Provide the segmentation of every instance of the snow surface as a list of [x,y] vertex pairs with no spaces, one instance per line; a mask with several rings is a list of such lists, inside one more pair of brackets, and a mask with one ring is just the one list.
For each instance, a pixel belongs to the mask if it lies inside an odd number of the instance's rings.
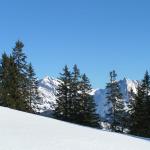
[[35,115],[22,112],[2,107],[0,107],[0,150],[150,150],[150,141],[147,140],[125,135],[98,130],[90,128],[72,124],[57,120],[40,116]]
[[[55,94],[57,93],[57,88],[60,82],[58,79],[46,76],[44,79],[40,80],[39,87],[38,89],[41,97],[42,99],[38,106],[39,106],[40,110],[39,112],[43,113],[43,112],[47,112],[53,110],[53,105],[55,104],[56,100]],[[106,99],[106,89],[93,89],[91,93],[89,94],[93,95],[94,98],[97,105],[97,111],[101,116],[105,118],[105,113],[106,113],[108,108],[105,105],[107,100]],[[123,95],[124,101],[127,102],[129,97],[128,98],[128,94],[131,89],[131,87],[136,94],[137,90],[138,82],[137,80],[132,80],[124,78],[124,79],[119,81],[119,85],[122,93]],[[46,114],[48,113],[44,113]]]

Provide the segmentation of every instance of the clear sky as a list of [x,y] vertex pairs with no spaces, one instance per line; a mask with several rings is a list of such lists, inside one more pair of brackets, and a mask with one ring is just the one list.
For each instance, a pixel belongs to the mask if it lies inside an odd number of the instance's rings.
[[25,45],[25,52],[28,57],[28,61],[31,61],[36,71],[38,77],[42,78],[47,75],[57,77],[66,63],[71,67],[75,64],[78,65],[82,73],[85,72],[91,80],[92,85],[96,88],[105,86],[105,84],[108,80],[108,73],[113,69],[117,70],[119,80],[125,77],[133,79],[141,79],[146,69],[150,70],[150,0],[0,0],[0,55],[4,50],[9,53],[14,46],[15,41],[19,39],[23,41]]

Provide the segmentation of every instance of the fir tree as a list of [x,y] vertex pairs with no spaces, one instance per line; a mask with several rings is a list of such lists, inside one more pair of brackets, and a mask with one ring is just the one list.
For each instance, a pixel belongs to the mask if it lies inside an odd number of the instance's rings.
[[14,49],[13,50],[12,55],[17,68],[15,75],[17,79],[17,80],[14,87],[16,91],[16,103],[17,101],[16,109],[18,109],[24,111],[30,111],[29,106],[28,108],[27,100],[29,94],[28,91],[27,87],[28,88],[27,84],[28,84],[27,74],[27,70],[28,66],[26,60],[26,56],[23,51],[24,44],[20,41],[17,41]]
[[78,117],[79,121],[79,123],[84,125],[98,128],[100,127],[99,122],[100,124],[100,118],[98,114],[96,112],[96,106],[95,102],[93,98],[94,97],[89,94],[91,91],[92,90],[90,82],[88,78],[85,74],[83,74],[81,79],[80,86],[80,100],[78,106],[80,106],[80,109]]
[[131,90],[130,90],[128,95],[129,99],[127,103],[127,107],[128,107],[127,111],[126,120],[126,127],[129,131],[130,130],[130,126],[131,128],[133,122],[132,117],[132,116],[134,112],[135,104],[135,100],[136,94],[134,93],[132,87]]
[[77,66],[78,65],[74,65],[73,70],[71,77],[72,77],[71,84],[71,107],[72,111],[71,109],[72,115],[72,121],[77,122],[78,118],[79,119],[78,117],[80,113],[80,106],[79,104],[81,101],[79,90],[81,89],[79,89],[80,87],[80,80],[81,76],[80,75],[80,71]]
[[0,100],[0,105],[3,106],[7,107],[8,106],[8,102],[9,98],[8,99],[9,95],[9,80],[10,82],[9,77],[10,71],[9,73],[10,60],[6,53],[5,53],[3,54],[2,55],[1,63],[0,72],[0,96],[1,102]]
[[38,89],[38,81],[36,77],[36,75],[33,68],[31,62],[28,67],[28,94],[29,92],[28,98],[27,100],[30,111],[30,112],[37,111],[38,109],[38,102],[40,98],[39,96]]
[[1,69],[1,73],[0,77],[1,83],[1,103],[2,101],[1,105],[3,106],[12,108],[17,109],[17,103],[16,99],[17,97],[16,92],[17,94],[16,88],[15,88],[17,80],[16,75],[17,68],[15,62],[14,64],[14,60],[12,56],[11,57],[11,54],[9,58],[5,53],[2,56]]
[[72,121],[72,109],[71,92],[71,79],[72,81],[71,73],[66,65],[64,69],[63,68],[63,73],[60,74],[60,84],[58,86],[56,97],[56,103],[55,107],[54,116],[59,119],[67,121]]
[[117,81],[116,80],[117,75],[114,70],[111,72],[110,73],[110,82],[106,84],[108,85],[106,86],[107,92],[107,104],[106,104],[109,109],[108,108],[108,113],[106,115],[108,121],[111,125],[111,127],[110,127],[112,131],[123,132],[124,124],[124,117],[125,113],[124,108],[124,104],[121,92],[120,91],[119,85]]
[[142,87],[140,84],[138,85],[137,94],[135,98],[135,101],[134,112],[131,116],[132,122],[132,124],[130,128],[130,133],[135,135],[142,136],[143,131],[144,127],[143,120],[144,122],[143,118],[144,120],[143,115],[144,117],[144,112],[143,108],[144,110],[144,105],[143,100],[144,94],[142,88]]
[[135,101],[134,112],[131,117],[133,122],[131,127],[130,129],[130,133],[135,135],[147,137],[150,137],[150,131],[149,133],[150,125],[150,116],[149,112],[150,104],[150,94],[149,96],[150,88],[150,77],[148,73],[149,72],[146,72],[143,80],[142,80],[141,84],[139,84],[136,97],[135,96]]

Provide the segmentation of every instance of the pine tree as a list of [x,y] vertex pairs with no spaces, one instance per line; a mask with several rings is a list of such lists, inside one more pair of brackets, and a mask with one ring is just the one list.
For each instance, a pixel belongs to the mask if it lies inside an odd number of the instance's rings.
[[80,109],[78,117],[79,121],[79,125],[80,124],[84,125],[98,128],[100,127],[99,122],[100,124],[100,118],[98,114],[96,112],[96,106],[95,102],[93,98],[94,97],[89,94],[92,89],[91,86],[90,82],[88,78],[84,73],[81,78],[80,87],[80,100],[78,106],[80,106]]
[[30,112],[34,112],[38,110],[38,102],[40,98],[39,96],[38,89],[38,81],[36,77],[36,75],[33,68],[31,62],[28,67],[28,94],[29,92],[28,98],[27,100]]
[[89,80],[85,74],[82,76],[80,75],[80,71],[77,66],[78,65],[74,65],[73,70],[71,73],[66,65],[64,69],[63,68],[63,73],[59,79],[60,79],[60,83],[57,90],[58,92],[56,95],[56,104],[55,108],[54,115],[56,118],[75,123],[93,127],[99,127],[99,117],[96,113],[96,106],[92,96],[88,93],[91,91],[91,86]]
[[16,65],[17,69],[15,73],[15,77],[17,80],[14,87],[16,92],[15,98],[16,102],[16,109],[24,111],[30,111],[29,106],[28,108],[27,99],[29,94],[28,91],[27,87],[28,88],[27,84],[28,84],[27,74],[27,70],[28,66],[26,60],[26,56],[23,51],[24,44],[20,41],[17,41],[15,47],[12,52],[12,57],[13,55],[14,62]]
[[144,105],[143,100],[144,94],[142,88],[142,87],[139,83],[137,90],[137,94],[135,98],[135,100],[134,113],[131,115],[132,119],[132,126],[130,128],[130,133],[136,135],[141,136],[142,134],[140,133],[143,133],[144,124],[143,123],[144,119],[143,121],[144,117],[143,119],[144,113],[144,109],[143,111]]
[[72,115],[72,120],[73,122],[77,122],[78,118],[79,119],[78,117],[80,113],[80,108],[79,104],[81,100],[79,91],[80,89],[79,90],[80,86],[80,80],[81,76],[80,75],[80,71],[77,66],[76,63],[73,68],[73,72],[70,74],[72,74],[71,77],[72,77],[71,84],[71,107],[72,111],[71,109],[72,114],[71,117]]
[[111,72],[110,73],[110,83],[107,83],[106,90],[107,88],[107,104],[106,104],[108,108],[108,113],[106,114],[107,120],[111,125],[111,127],[110,127],[112,131],[123,132],[124,124],[124,117],[125,113],[124,108],[124,104],[121,92],[120,91],[119,85],[117,81],[116,80],[117,75],[114,70]]
[[1,92],[0,97],[1,100],[0,105],[2,106],[6,106],[4,107],[8,106],[9,94],[9,80],[10,82],[9,77],[10,71],[9,73],[10,60],[6,53],[5,53],[3,54],[2,55],[1,65],[0,69],[1,67],[0,72],[0,83],[1,81],[0,86],[0,94]]
[[134,93],[132,87],[131,90],[129,92],[129,99],[127,103],[127,107],[128,107],[127,111],[126,120],[126,127],[129,131],[130,130],[130,126],[131,128],[133,122],[132,117],[132,116],[134,112],[135,104],[135,100],[136,94]]
[[15,94],[17,93],[16,88],[14,88],[16,84],[17,80],[16,76],[15,75],[17,70],[16,63],[15,65],[14,60],[12,56],[8,57],[6,53],[5,52],[2,56],[1,67],[1,72],[0,76],[1,84],[1,105],[7,107],[13,108],[16,109],[17,104],[16,99],[17,95]]
[[150,104],[150,94],[149,96],[150,88],[150,77],[148,73],[149,72],[146,72],[144,78],[141,83],[140,85],[139,83],[137,94],[135,98],[135,101],[134,112],[131,117],[132,117],[133,122],[131,127],[130,129],[130,133],[139,136],[150,137],[150,131],[149,133],[150,125],[150,116],[149,112]]
[[63,70],[63,73],[60,74],[60,79],[59,77],[60,83],[58,86],[56,97],[56,103],[55,107],[54,116],[59,119],[67,121],[72,121],[72,111],[73,107],[72,109],[71,93],[71,79],[72,81],[71,73],[68,68],[66,65]]

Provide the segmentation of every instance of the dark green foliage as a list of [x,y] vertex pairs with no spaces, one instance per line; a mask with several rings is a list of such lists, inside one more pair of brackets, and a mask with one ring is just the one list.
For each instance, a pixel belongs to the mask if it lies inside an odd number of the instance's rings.
[[92,90],[89,79],[88,78],[84,73],[81,79],[80,86],[80,100],[78,106],[79,104],[80,108],[81,112],[80,112],[78,117],[79,119],[79,123],[87,126],[95,127],[99,128],[100,127],[99,122],[100,124],[100,118],[98,114],[96,112],[96,105],[94,101],[93,96],[92,96],[88,93]]
[[126,112],[126,119],[125,117],[126,121],[126,127],[129,131],[132,125],[133,121],[131,116],[133,115],[135,106],[135,99],[136,95],[133,91],[133,89],[131,89],[128,95],[129,99],[128,103],[127,101],[127,106],[128,108]]
[[56,101],[56,103],[54,115],[55,117],[60,119],[63,120],[68,121],[72,121],[72,109],[71,92],[71,85],[72,81],[71,81],[72,79],[71,74],[67,66],[65,66],[64,70],[63,68],[63,73],[60,74],[60,83],[57,90]]
[[130,129],[130,133],[139,136],[150,137],[150,112],[149,114],[150,108],[150,94],[149,96],[150,88],[150,77],[148,73],[147,71],[141,84],[139,84],[137,94],[135,98],[134,112],[133,113],[131,116],[132,120],[132,125]]
[[59,79],[61,80],[58,88],[58,92],[56,96],[57,97],[55,110],[54,114],[56,117],[56,118],[75,123],[93,127],[99,127],[98,121],[99,123],[99,117],[96,113],[96,107],[93,98],[89,94],[91,87],[90,83],[86,75],[85,74],[82,76],[81,77],[80,72],[76,65],[74,65],[73,72],[71,73],[66,65],[64,69],[63,70],[64,72]]
[[16,109],[24,111],[29,111],[30,109],[27,103],[27,99],[29,92],[28,94],[27,85],[28,82],[27,77],[27,68],[28,66],[26,61],[26,57],[24,53],[23,52],[23,48],[24,46],[22,42],[21,41],[17,41],[14,49],[13,50],[12,54],[14,61],[14,62],[16,65],[17,69],[15,73],[15,78],[17,79],[15,83],[14,88],[16,91],[15,97],[16,105]]
[[2,56],[1,65],[1,73],[0,77],[1,83],[1,105],[6,107],[15,108],[16,108],[16,103],[13,102],[14,97],[16,92],[14,87],[17,79],[16,79],[15,75],[17,68],[15,64],[12,56],[8,57],[5,52]]
[[[2,106],[9,107],[15,109],[24,111],[29,112],[33,112],[32,108],[31,107],[31,103],[28,101],[32,100],[33,102],[33,92],[30,91],[34,91],[34,99],[36,96],[36,99],[38,94],[37,91],[37,85],[35,77],[35,74],[31,65],[28,65],[26,61],[26,56],[23,52],[23,48],[24,46],[22,42],[21,41],[17,41],[15,47],[12,52],[12,55],[8,56],[5,52],[2,56],[0,67],[0,105]],[[34,82],[34,86],[33,88],[33,84]]]
[[30,111],[30,112],[37,111],[38,109],[38,105],[37,105],[39,101],[40,97],[39,98],[38,87],[38,81],[35,75],[35,73],[33,69],[31,62],[28,67],[27,74],[28,72],[28,85],[27,83],[28,89],[27,87],[29,95],[28,96],[27,101]]
[[125,116],[124,104],[121,92],[120,91],[119,85],[117,81],[116,80],[117,75],[114,70],[111,72],[110,73],[110,82],[106,84],[108,85],[106,86],[107,92],[107,104],[106,104],[109,109],[108,108],[108,113],[106,114],[107,118],[107,120],[110,124],[111,126],[110,128],[112,131],[123,132],[124,124],[124,114]]

